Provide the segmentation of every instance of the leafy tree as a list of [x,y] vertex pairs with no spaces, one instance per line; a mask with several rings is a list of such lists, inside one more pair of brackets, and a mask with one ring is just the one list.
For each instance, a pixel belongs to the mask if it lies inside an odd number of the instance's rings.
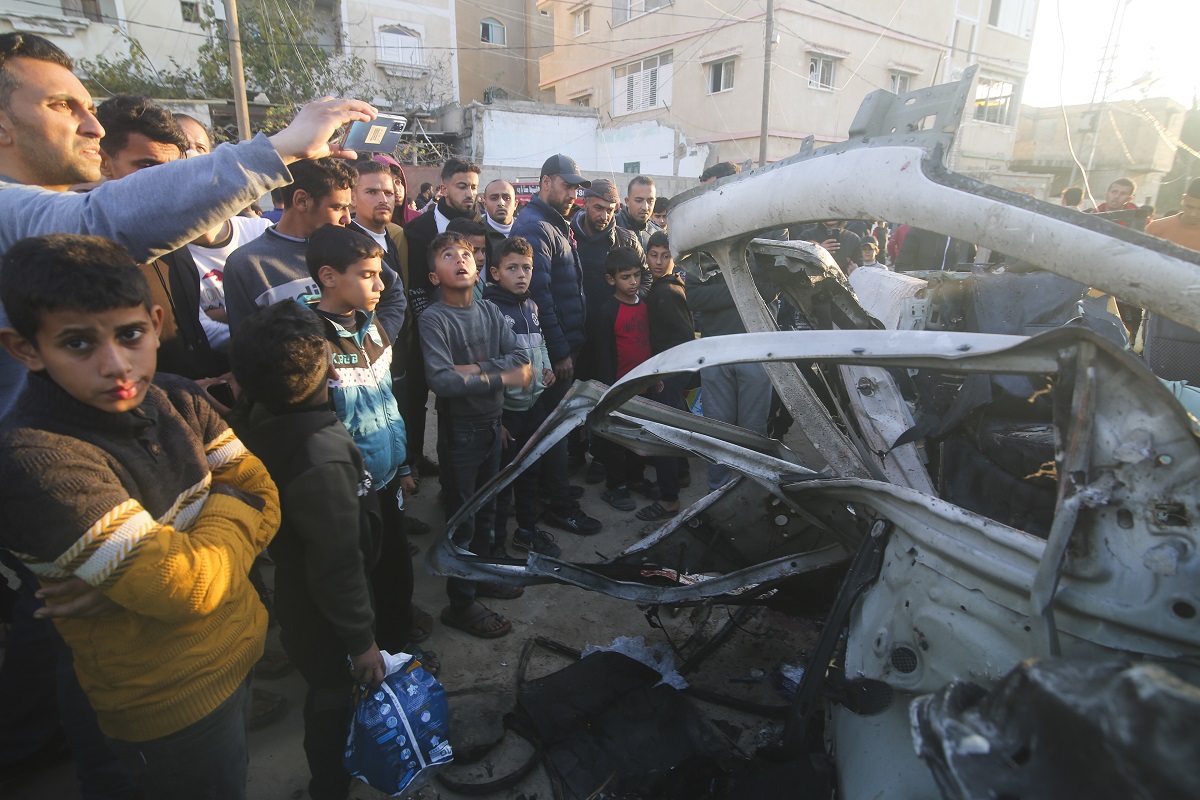
[[139,94],[165,99],[199,98],[199,88],[194,87],[189,71],[182,68],[172,58],[170,70],[154,68],[138,41],[130,39],[130,55],[113,58],[82,59],[77,62],[77,68],[87,89],[94,95],[109,96],[120,93]]
[[[265,95],[270,105],[262,128],[269,132],[284,126],[301,104],[325,95],[350,96],[365,99],[383,98],[397,111],[434,108],[453,99],[449,81],[450,57],[435,59],[426,78],[379,82],[367,61],[351,53],[340,53],[320,44],[318,35],[329,16],[316,11],[313,0],[239,0],[238,7],[245,84],[249,100]],[[79,60],[78,67],[85,86],[99,97],[125,92],[165,99],[209,99],[230,97],[232,92],[225,21],[217,18],[210,3],[200,3],[201,26],[207,37],[197,49],[195,67],[186,67],[171,59],[169,69],[154,66],[136,39],[130,41],[130,56]],[[416,140],[406,143],[405,163],[444,160],[443,148],[434,143]],[[236,137],[235,128],[214,131],[218,139]]]
[[[251,98],[263,93],[272,102],[291,108],[327,94],[340,95],[354,94],[354,89],[365,83],[367,63],[357,56],[332,53],[318,43],[317,15],[312,0],[243,0],[239,5],[239,20],[246,88]],[[231,86],[228,50],[225,38],[225,22],[218,19],[205,4],[201,25],[210,36],[198,49],[198,67],[195,74],[197,87],[209,97],[227,97]]]

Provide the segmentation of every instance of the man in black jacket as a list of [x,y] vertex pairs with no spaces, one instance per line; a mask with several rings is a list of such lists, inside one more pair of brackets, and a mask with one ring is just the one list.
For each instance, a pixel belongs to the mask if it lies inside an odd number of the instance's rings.
[[[606,262],[609,252],[616,247],[624,247],[636,250],[645,265],[644,253],[636,234],[616,224],[616,214],[620,204],[619,192],[611,180],[596,178],[584,192],[584,209],[575,215],[570,224],[577,243],[582,272],[582,287],[586,302],[586,324],[589,331],[599,310],[612,298],[612,288],[606,279]],[[568,468],[571,472],[582,466],[589,444],[586,432],[581,431],[582,435],[570,437],[568,441]],[[593,459],[588,468],[586,479],[587,483],[597,483],[605,478],[602,461],[593,448]],[[650,278],[648,270],[643,265],[643,279],[639,294],[644,297],[649,290]],[[599,377],[581,373],[580,378],[589,379]]]
[[977,251],[976,246],[935,232],[914,227],[910,229],[901,246],[895,265],[897,271],[941,270],[956,270],[960,264],[967,264],[974,261]]
[[[538,306],[539,320],[557,381],[543,393],[543,401],[549,409],[555,408],[573,383],[575,365],[585,340],[586,301],[582,289],[582,268],[576,242],[566,215],[574,201],[578,187],[588,187],[592,182],[580,175],[577,163],[568,156],[560,154],[549,158],[542,167],[538,194],[531,200],[513,224],[511,235],[526,237],[533,249],[534,272],[530,286],[530,294]],[[542,459],[542,474],[550,507],[543,519],[552,526],[582,535],[596,534],[602,527],[600,522],[584,513],[569,495],[566,441],[560,441]]]
[[417,321],[423,312],[435,299],[433,286],[429,279],[427,250],[434,238],[445,231],[451,219],[463,217],[479,220],[475,207],[481,168],[476,164],[453,158],[444,164],[441,174],[442,195],[433,208],[417,217],[405,227],[411,283],[408,289],[411,320],[410,345],[407,360],[407,374],[403,415],[408,427],[410,457],[421,474],[436,475],[439,467],[423,455],[429,389],[426,380]]
[[[609,251],[616,247],[628,247],[638,251],[645,265],[644,253],[636,234],[619,226],[615,218],[620,201],[617,187],[608,179],[595,179],[584,192],[584,210],[573,218],[570,224],[576,239],[582,270],[582,284],[588,321],[612,297],[612,287],[606,281],[605,264]],[[643,287],[639,292],[643,297],[649,290],[648,275],[643,274]]]
[[656,199],[656,185],[651,178],[638,174],[629,183],[624,205],[617,216],[617,225],[634,233],[638,238],[639,244],[644,252],[651,235],[662,230],[658,225],[651,221]]
[[860,263],[863,239],[857,234],[845,228],[842,220],[831,220],[817,223],[802,229],[799,236],[801,240],[809,241],[819,244],[826,249],[847,275]]

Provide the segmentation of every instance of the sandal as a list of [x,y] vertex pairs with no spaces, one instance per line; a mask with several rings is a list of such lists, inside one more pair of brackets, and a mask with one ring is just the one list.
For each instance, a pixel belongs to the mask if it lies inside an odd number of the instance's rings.
[[[477,637],[486,639],[499,638],[511,632],[512,626],[510,621],[477,601],[470,606],[457,610],[449,606],[442,610],[440,616],[442,623],[448,627],[455,628]],[[499,624],[499,627],[491,627],[494,622]]]
[[476,582],[476,588],[475,593],[476,597],[480,597],[492,599],[507,600],[517,599],[523,595],[524,587],[520,586],[510,586],[505,584],[493,582],[481,582]]
[[440,661],[436,653],[431,650],[423,650],[419,648],[412,648],[407,650],[426,672],[436,679],[440,673],[441,666]]
[[674,511],[667,509],[656,501],[639,510],[635,515],[639,520],[646,521],[658,521],[672,517],[679,513],[680,509]]
[[412,604],[410,613],[411,617],[410,628],[410,637],[409,641],[413,643],[419,643],[429,638],[432,633],[432,627],[433,623],[432,616],[414,604]]
[[287,699],[283,695],[256,688],[252,688],[252,706],[248,725],[249,729],[254,730],[270,724],[280,719],[286,714],[288,706]]

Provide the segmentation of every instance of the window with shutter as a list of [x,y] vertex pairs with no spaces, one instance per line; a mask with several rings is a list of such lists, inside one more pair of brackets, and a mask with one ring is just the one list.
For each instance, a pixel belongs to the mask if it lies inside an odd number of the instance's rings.
[[614,116],[666,106],[670,101],[671,52],[645,58],[613,69],[613,107],[612,112]]

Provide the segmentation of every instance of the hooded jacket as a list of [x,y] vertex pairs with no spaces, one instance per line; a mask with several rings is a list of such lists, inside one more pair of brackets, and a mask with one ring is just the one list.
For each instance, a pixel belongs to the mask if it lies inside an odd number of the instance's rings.
[[533,374],[530,386],[526,388],[517,386],[505,388],[504,409],[508,411],[525,411],[532,407],[545,388],[542,376],[544,370],[552,369],[548,353],[539,323],[538,309],[527,291],[522,297],[506,290],[497,283],[491,283],[484,288],[484,299],[493,303],[500,311],[505,321],[516,337],[519,348],[526,352]]
[[587,304],[583,291],[583,273],[576,242],[567,219],[560,213],[546,204],[539,196],[534,196],[514,222],[511,235],[526,237],[533,249],[533,275],[529,291],[539,311],[539,318],[551,362],[557,363],[581,350],[585,340],[585,319]]
[[684,283],[677,273],[672,272],[657,279],[645,299],[649,315],[650,327],[650,341],[652,353],[657,354],[695,338],[693,319],[689,309]]
[[333,362],[339,377],[329,383],[331,397],[337,417],[345,426],[362,453],[366,468],[376,487],[384,487],[396,474],[407,475],[411,470],[406,465],[406,429],[393,393],[391,371],[392,347],[384,332],[376,325],[374,312],[355,311],[357,326],[353,332],[316,310],[319,296],[306,296],[300,300],[322,318],[333,353]]

